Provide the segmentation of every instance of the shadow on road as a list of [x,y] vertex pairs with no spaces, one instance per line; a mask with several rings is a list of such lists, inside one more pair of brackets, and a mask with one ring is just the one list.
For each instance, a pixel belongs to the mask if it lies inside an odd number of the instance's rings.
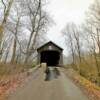
[[53,68],[52,71],[48,66],[45,72],[46,76],[45,74],[45,81],[52,81],[50,80],[55,79],[59,77],[60,75],[60,73],[58,69],[57,68]]

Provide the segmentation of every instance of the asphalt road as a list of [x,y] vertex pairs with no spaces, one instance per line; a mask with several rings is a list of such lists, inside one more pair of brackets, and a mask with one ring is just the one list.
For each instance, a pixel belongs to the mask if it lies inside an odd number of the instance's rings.
[[65,75],[62,71],[55,70],[51,68],[50,68],[49,72],[47,71],[46,73],[50,74],[46,77],[46,76],[42,68],[40,69],[36,72],[33,75],[29,81],[30,82],[25,83],[24,87],[17,89],[17,90],[14,94],[9,96],[7,100],[88,100],[88,98],[83,93],[80,89],[79,87],[78,87],[67,77]]

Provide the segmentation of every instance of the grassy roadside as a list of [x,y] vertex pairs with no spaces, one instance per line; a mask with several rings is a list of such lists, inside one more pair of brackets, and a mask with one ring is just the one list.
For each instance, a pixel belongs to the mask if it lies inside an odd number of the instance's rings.
[[15,91],[16,88],[21,85],[24,81],[25,80],[29,77],[29,76],[28,72],[30,68],[33,68],[33,66],[28,64],[0,64],[0,100],[5,100],[4,97],[5,99],[5,94],[6,94],[12,91]]

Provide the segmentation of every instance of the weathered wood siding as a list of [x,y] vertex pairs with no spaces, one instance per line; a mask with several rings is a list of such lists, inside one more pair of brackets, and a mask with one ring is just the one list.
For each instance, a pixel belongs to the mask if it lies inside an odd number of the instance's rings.
[[49,43],[45,45],[44,45],[38,49],[38,62],[40,65],[41,53],[41,52],[49,50],[54,51],[56,51],[60,53],[60,56],[59,65],[63,65],[63,49],[59,48],[58,46],[54,45],[55,44],[51,42]]

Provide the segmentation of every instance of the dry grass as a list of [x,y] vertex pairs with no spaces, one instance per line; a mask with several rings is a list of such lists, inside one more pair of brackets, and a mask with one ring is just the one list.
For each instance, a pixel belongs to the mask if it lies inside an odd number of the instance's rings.
[[95,63],[96,62],[90,62],[92,61],[88,60],[88,63],[84,62],[84,60],[81,64],[80,69],[80,74],[85,77],[92,81],[96,81],[97,75],[97,69]]
[[[100,78],[98,77],[98,73],[95,60],[94,57],[86,56],[84,59],[83,57],[80,65],[78,58],[77,60],[76,58],[76,65],[75,67],[72,63],[70,66],[74,68],[75,70],[79,71],[77,70],[79,65],[80,70],[80,74],[87,79],[93,82],[94,83],[98,84],[99,86],[100,84]],[[98,57],[98,64],[100,68],[100,61]],[[68,65],[68,66],[69,66],[70,65]]]
[[12,91],[16,89],[16,87],[20,85],[28,76],[27,77],[27,72],[32,66],[28,64],[0,64],[0,100],[6,100],[4,99],[6,96],[7,91],[12,90]]
[[23,72],[29,69],[30,67],[31,69],[31,65],[27,64],[0,64],[0,76],[5,75],[13,75],[18,73]]

